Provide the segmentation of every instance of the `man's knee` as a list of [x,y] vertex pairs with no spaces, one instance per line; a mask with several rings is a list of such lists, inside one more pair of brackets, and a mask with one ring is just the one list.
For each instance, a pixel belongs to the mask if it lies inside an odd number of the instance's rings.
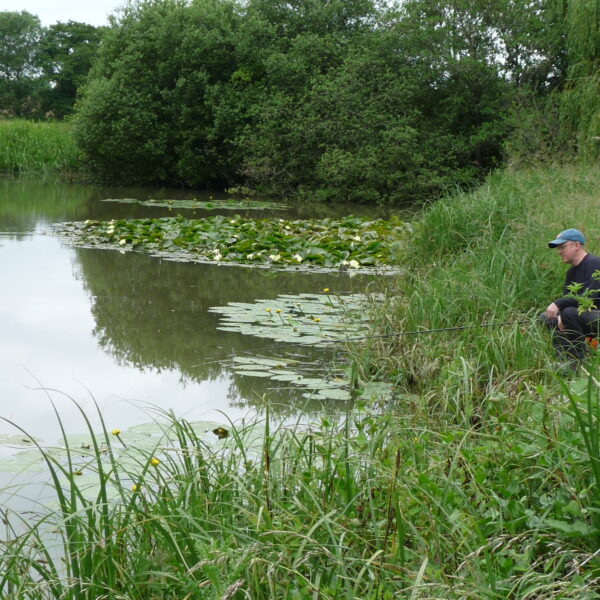
[[560,311],[560,317],[562,322],[566,328],[569,328],[569,325],[578,324],[580,323],[580,314],[578,308],[570,306],[566,307]]

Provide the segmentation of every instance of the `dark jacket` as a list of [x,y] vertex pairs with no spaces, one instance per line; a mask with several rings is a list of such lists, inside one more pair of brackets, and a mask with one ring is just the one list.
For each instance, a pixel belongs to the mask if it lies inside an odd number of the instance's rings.
[[560,298],[554,301],[560,310],[570,306],[577,307],[579,301],[575,298],[565,296],[570,292],[568,288],[572,283],[579,283],[583,284],[582,292],[586,290],[594,290],[591,296],[597,309],[600,309],[600,280],[592,278],[593,273],[600,270],[600,257],[595,256],[588,253],[578,265],[570,267],[567,272],[563,291],[565,297]]

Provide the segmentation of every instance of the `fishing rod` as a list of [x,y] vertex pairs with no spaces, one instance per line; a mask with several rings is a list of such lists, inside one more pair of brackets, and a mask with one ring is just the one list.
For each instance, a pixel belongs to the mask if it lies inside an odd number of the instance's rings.
[[[322,340],[307,343],[299,342],[252,348],[235,352],[229,353],[228,356],[235,356],[239,354],[250,353],[254,353],[258,351],[288,348],[298,346],[310,347],[319,344],[335,344],[376,339],[381,339],[412,335],[417,335],[466,330],[480,328],[490,328],[511,325],[516,325],[530,323],[530,320],[518,320],[514,321],[507,321],[495,323],[484,323],[480,324],[416,330],[397,332],[386,334],[364,336],[340,339]],[[207,362],[221,362],[227,359],[220,359],[213,361],[206,361],[201,364],[207,364]]]

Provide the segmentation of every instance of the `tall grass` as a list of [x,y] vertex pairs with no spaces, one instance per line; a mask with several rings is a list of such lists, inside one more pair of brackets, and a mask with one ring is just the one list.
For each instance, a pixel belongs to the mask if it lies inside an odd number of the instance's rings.
[[37,122],[18,119],[0,120],[0,171],[46,174],[71,174],[76,173],[81,169],[80,154],[78,150],[69,124],[62,122]]
[[575,166],[516,172],[507,171],[495,174],[478,190],[444,199],[426,209],[407,244],[407,274],[390,293],[385,333],[449,327],[466,327],[461,331],[390,338],[389,343],[381,343],[376,360],[391,374],[397,374],[397,383],[406,391],[433,392],[438,400],[459,394],[467,371],[473,397],[484,398],[491,386],[500,387],[505,392],[526,376],[538,381],[547,380],[553,355],[547,334],[537,324],[537,316],[555,298],[561,295],[565,268],[555,252],[547,248],[547,241],[567,227],[578,227],[587,233],[589,251],[599,253],[600,218],[597,195],[600,178],[594,166]]
[[[301,599],[486,598],[593,598],[599,561],[594,554],[596,544],[585,522],[585,502],[572,491],[588,481],[577,467],[584,454],[574,453],[570,436],[578,434],[571,415],[539,397],[529,418],[498,418],[480,429],[451,425],[441,429],[435,419],[416,412],[367,409],[353,413],[339,423],[324,421],[311,427],[285,427],[263,420],[238,428],[230,426],[227,440],[212,444],[194,424],[165,415],[163,436],[152,449],[136,449],[128,444],[127,431],[113,437],[105,428],[96,439],[88,417],[82,412],[94,441],[87,469],[95,471],[98,491],[92,494],[77,482],[81,449],[71,448],[65,435],[63,457],[40,448],[51,474],[58,508],[49,512],[42,510],[18,531],[14,513],[3,515],[14,533],[0,543],[0,597],[7,599],[152,599],[211,598]],[[548,432],[536,427],[541,421]]]

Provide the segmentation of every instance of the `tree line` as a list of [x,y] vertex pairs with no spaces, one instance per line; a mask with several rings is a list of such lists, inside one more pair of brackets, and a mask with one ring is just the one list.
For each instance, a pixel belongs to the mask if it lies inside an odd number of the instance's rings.
[[38,17],[26,11],[17,12],[1,11],[0,16],[0,115],[33,118],[51,117],[60,118],[72,113],[78,89],[83,86],[98,49],[104,28],[98,28],[88,24],[71,21],[43,27]]
[[[266,194],[372,202],[424,201],[453,186],[469,186],[506,161],[508,154],[521,162],[576,149],[580,143],[581,110],[587,110],[587,137],[600,120],[590,117],[597,66],[599,20],[596,0],[406,0],[396,4],[372,0],[139,0],[129,3],[103,33],[101,43],[88,43],[91,69],[82,87],[83,74],[75,85],[80,91],[73,118],[77,139],[96,175],[103,180],[202,187],[243,184]],[[585,98],[576,91],[584,73],[590,90]],[[44,93],[53,94],[57,86],[52,84]]]

